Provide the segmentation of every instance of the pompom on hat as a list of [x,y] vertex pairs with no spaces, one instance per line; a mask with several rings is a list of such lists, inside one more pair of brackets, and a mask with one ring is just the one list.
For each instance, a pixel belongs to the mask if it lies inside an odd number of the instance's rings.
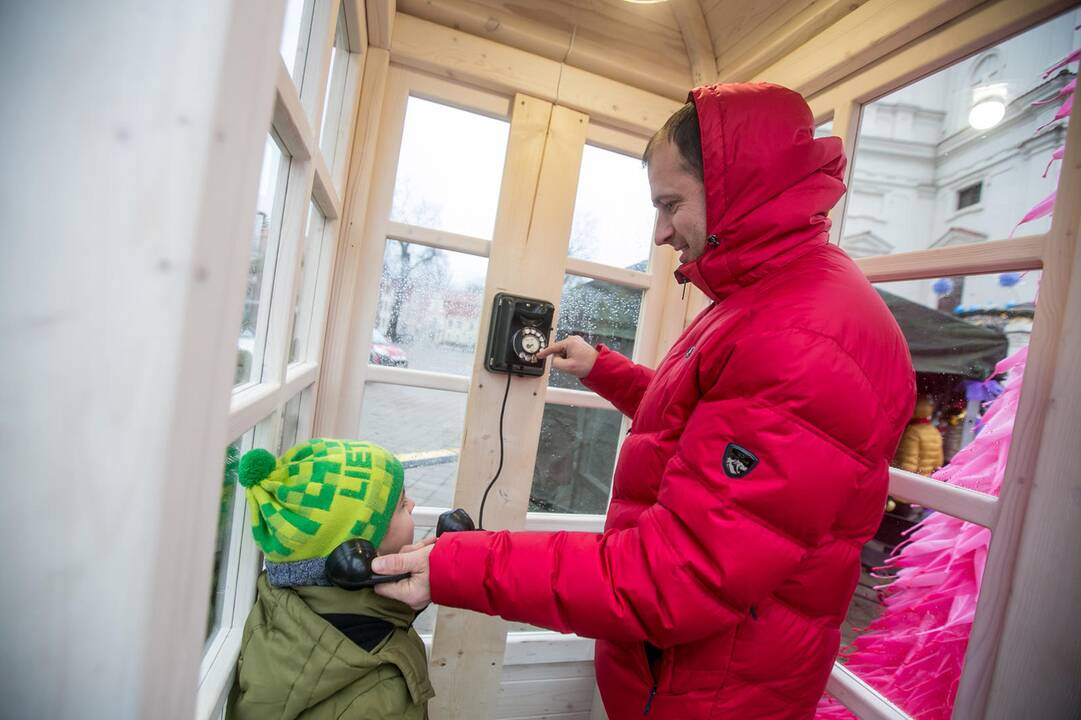
[[316,438],[295,446],[278,459],[264,449],[253,449],[241,458],[238,471],[239,480],[247,495],[254,537],[269,563],[293,563],[327,556],[342,542],[355,538],[369,540],[376,549],[384,537],[403,491],[404,471],[400,462],[392,453],[377,445],[365,442]]

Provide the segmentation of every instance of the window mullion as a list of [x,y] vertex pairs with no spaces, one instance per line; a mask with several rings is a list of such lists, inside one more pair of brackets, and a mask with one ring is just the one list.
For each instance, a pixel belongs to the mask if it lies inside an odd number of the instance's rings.
[[857,676],[839,663],[835,663],[827,684],[826,691],[863,720],[912,720],[909,716]]
[[[299,263],[304,247],[305,222],[310,204],[314,172],[312,162],[294,161],[290,164],[277,256],[273,271],[273,283],[263,369],[263,379],[280,385],[285,382],[295,300],[294,290],[300,270]],[[279,403],[287,401],[287,397],[279,397]]]
[[312,15],[309,44],[299,96],[301,104],[309,117],[313,128],[320,128],[322,121],[323,100],[328,80],[331,49],[334,42],[341,0],[315,0],[315,5]]
[[982,242],[966,245],[953,246],[886,255],[878,255],[855,259],[856,263],[871,282],[881,282],[983,274],[1002,272],[1041,269],[1043,265],[1043,257],[1046,235],[1033,235],[1012,239]]

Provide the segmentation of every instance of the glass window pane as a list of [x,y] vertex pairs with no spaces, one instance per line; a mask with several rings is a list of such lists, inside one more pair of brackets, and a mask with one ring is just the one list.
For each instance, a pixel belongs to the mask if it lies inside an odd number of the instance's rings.
[[647,174],[640,159],[586,144],[583,152],[569,245],[569,256],[635,270],[646,271],[652,242],[655,220]]
[[[642,304],[643,291],[606,282],[567,274],[564,281],[556,332],[556,339],[562,339],[570,335],[579,335],[592,345],[603,343],[611,349],[632,358]],[[578,379],[554,368],[550,374],[549,384],[554,387],[581,389]]]
[[479,327],[487,262],[485,258],[389,239],[386,244],[378,307],[369,361],[373,364],[403,367],[470,376]]
[[[429,604],[417,617],[414,621],[413,627],[419,635],[432,635],[435,628],[438,606],[434,604]],[[431,526],[418,526],[415,527],[414,536],[414,542],[418,542],[434,535],[436,529]]]
[[875,284],[907,338],[916,374],[920,404],[892,464],[908,471],[929,474],[974,440],[988,399],[1002,387],[994,377],[996,365],[1028,344],[1041,272],[1031,271],[883,283]]
[[280,53],[285,65],[298,88],[301,86],[309,39],[314,4],[313,0],[287,0],[283,31],[280,46]]
[[464,393],[369,382],[365,387],[360,428],[360,438],[381,445],[397,455],[405,468],[405,490],[418,506],[450,507],[453,499],[454,485],[462,439],[467,398]]
[[322,255],[324,247],[324,233],[326,218],[313,201],[310,205],[304,251],[301,256],[293,324],[293,330],[288,361],[292,363],[308,358],[307,346],[318,281],[318,274],[322,265]]
[[236,570],[231,560],[239,548],[239,538],[234,537],[233,526],[237,510],[236,505],[244,502],[242,497],[238,498],[236,492],[238,463],[242,454],[251,449],[254,441],[254,429],[238,438],[226,448],[220,502],[214,565],[206,632],[206,639],[208,643],[215,631],[222,625],[224,610],[227,603],[227,595],[231,590],[229,573]]
[[[1001,489],[1021,387],[1024,359],[1018,352],[1028,344],[1040,272],[1026,272],[876,284],[908,339],[917,375],[917,391],[922,399],[892,464],[953,485],[997,496]],[[930,712],[930,704],[946,708],[953,702],[947,684],[923,683],[928,666],[957,679],[971,627],[990,531],[946,515],[890,497],[877,533],[861,550],[862,574],[842,629],[842,662],[913,717],[948,716],[950,710]]]
[[332,50],[330,65],[330,72],[324,99],[322,121],[320,132],[320,146],[329,167],[333,168],[337,156],[339,140],[339,129],[345,121],[342,116],[344,109],[344,90],[346,86],[350,58],[344,6],[339,11],[336,25],[335,40]]
[[828,137],[833,135],[833,121],[829,120],[815,127],[814,137],[818,138],[821,137]]
[[301,408],[303,402],[311,391],[310,387],[294,396],[283,408],[282,423],[282,431],[279,446],[279,452],[283,453],[297,444]]
[[409,97],[395,185],[391,220],[490,240],[493,233],[509,130],[509,122],[413,97]]
[[[853,257],[888,254],[1008,238],[1021,217],[1057,188],[1059,162],[1043,177],[1053,152],[1065,143],[1065,122],[1038,130],[1053,119],[1063,100],[1054,98],[1076,75],[1063,69],[1043,78],[1043,71],[1073,50],[1075,17],[1066,15],[1036,27],[863,107],[856,146],[840,245]],[[1044,232],[1049,228],[1050,216],[1020,226],[1019,236]]]
[[234,378],[234,386],[261,380],[263,354],[265,345],[270,295],[273,283],[262,281],[272,277],[279,239],[286,184],[289,168],[289,159],[277,141],[276,136],[272,135],[267,138],[260,178],[254,230],[251,241],[251,250],[247,285],[238,344],[237,365]]
[[529,504],[529,511],[592,514],[605,514],[607,508],[620,434],[622,416],[615,410],[547,404],[544,411]]

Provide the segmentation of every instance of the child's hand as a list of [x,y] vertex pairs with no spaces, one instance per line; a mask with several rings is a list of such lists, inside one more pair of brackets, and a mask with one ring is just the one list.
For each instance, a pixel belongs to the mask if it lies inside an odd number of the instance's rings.
[[[419,610],[431,603],[429,564],[429,556],[433,548],[434,538],[429,538],[411,546],[403,547],[401,553],[377,557],[372,562],[373,573],[388,575],[409,573],[410,577],[401,581],[376,585],[374,589],[377,594],[395,599],[408,605],[415,610]],[[407,551],[407,547],[415,547],[419,545],[419,548]]]

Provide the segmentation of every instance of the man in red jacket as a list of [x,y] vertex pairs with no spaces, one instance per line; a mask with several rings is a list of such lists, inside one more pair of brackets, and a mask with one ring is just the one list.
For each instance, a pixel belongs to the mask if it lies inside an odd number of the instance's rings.
[[449,534],[418,552],[376,560],[376,572],[413,571],[411,580],[380,590],[419,607],[431,600],[596,639],[596,678],[610,718],[811,718],[839,647],[840,628],[859,575],[860,550],[879,525],[886,497],[888,465],[913,407],[914,377],[904,338],[884,304],[852,261],[828,240],[828,212],[843,194],[844,152],[838,138],[813,139],[813,115],[800,95],[775,85],[702,86],[654,137],[645,153],[657,219],[655,242],[680,252],[679,282],[692,282],[713,301],[679,337],[656,371],[635,364],[619,354],[572,337],[551,346],[555,366],[574,374],[634,421],[621,449],[604,534],[482,532]]

